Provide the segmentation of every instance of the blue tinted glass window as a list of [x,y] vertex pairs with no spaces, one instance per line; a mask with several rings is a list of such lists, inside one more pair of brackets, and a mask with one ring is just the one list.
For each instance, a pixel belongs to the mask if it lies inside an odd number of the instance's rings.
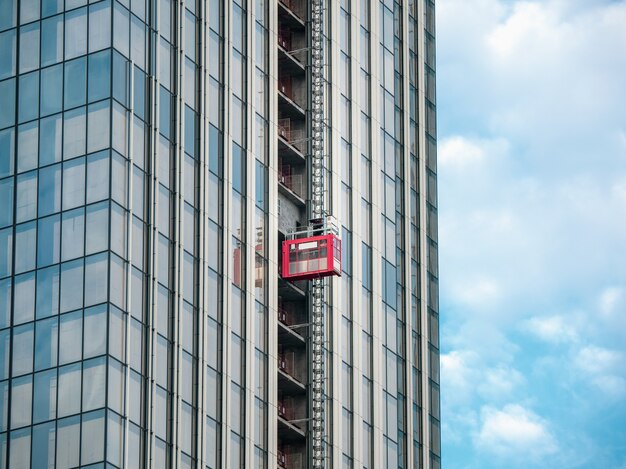
[[62,110],[63,71],[62,65],[58,65],[44,69],[41,72],[40,114],[42,117],[59,112]]
[[0,132],[0,178],[13,174],[14,148],[15,148],[14,139],[14,129],[10,128]]
[[[58,335],[58,321],[57,317],[47,319],[36,322],[35,337],[35,371],[52,367],[57,365]],[[54,414],[53,416],[43,419],[54,418]],[[56,379],[55,380],[55,389],[56,387]],[[56,377],[56,369],[55,372],[55,379]]]
[[127,105],[128,91],[127,83],[128,79],[128,64],[126,59],[116,51],[113,51],[113,97],[123,104]]
[[106,352],[107,322],[107,309],[106,305],[99,305],[85,310],[84,317],[84,358],[101,355]]
[[59,211],[61,207],[61,164],[56,165],[44,168],[39,171],[39,185],[38,210],[39,216],[44,216]]
[[63,210],[71,209],[84,204],[85,198],[85,157],[75,159],[69,162],[64,163],[63,168],[63,191],[62,202]]
[[15,243],[15,273],[18,274],[35,268],[36,239],[37,235],[36,222],[32,222],[16,226]]
[[146,82],[146,75],[138,67],[134,67],[134,111],[136,115],[142,119],[144,119],[145,104]]
[[39,72],[37,71],[20,77],[19,86],[19,122],[29,121],[38,117],[39,107]]
[[63,151],[63,158],[68,159],[85,154],[86,134],[86,126],[85,107],[81,107],[64,113],[64,128]]
[[[83,363],[83,394],[82,411],[93,410],[104,406],[105,402],[106,378],[106,361],[105,357],[89,360]],[[83,344],[87,345],[87,339],[85,336]]]
[[184,148],[185,152],[195,158],[196,124],[196,115],[194,111],[186,105],[185,107],[185,117],[184,126],[185,130],[184,139]]
[[0,329],[7,327],[10,323],[11,305],[11,279],[7,277],[7,279],[0,281]]
[[62,220],[62,244],[61,253],[63,261],[82,256],[84,253],[84,231],[85,227],[84,222],[84,209],[81,208],[70,212],[63,213]]
[[0,231],[0,278],[5,277],[12,274],[12,228],[10,227]]
[[21,172],[36,168],[38,163],[39,121],[34,121],[29,123],[21,125],[18,130],[18,142],[17,147],[18,159],[17,166],[18,172]]
[[0,80],[15,75],[16,71],[16,30],[14,29],[0,34],[0,44],[4,45],[0,49]]
[[70,59],[85,54],[87,50],[87,8],[83,8],[66,13],[65,20],[66,24],[65,31],[65,58]]
[[49,217],[38,220],[38,235],[37,258],[37,263],[38,267],[43,267],[60,262],[60,235],[61,227],[59,215]]
[[110,46],[111,42],[111,15],[110,2],[107,0],[98,3],[89,7],[89,52],[93,52]]
[[86,99],[86,58],[82,57],[65,63],[65,89],[64,104],[66,110],[84,104]]
[[53,421],[33,427],[32,442],[32,456],[31,467],[54,467],[55,455],[56,427],[56,423]]
[[170,109],[171,101],[169,92],[164,88],[160,86],[160,108],[159,123],[160,131],[165,137],[169,138],[170,134],[170,121],[171,123]]
[[63,0],[42,0],[41,10],[41,14],[42,18],[56,14],[63,11]]
[[58,114],[39,121],[40,123],[39,137],[40,137],[39,145],[40,165],[42,166],[57,162],[61,160],[62,139],[62,114]]
[[33,344],[34,338],[33,323],[31,323],[26,325],[13,328],[13,335],[12,360],[12,376],[18,376],[32,371],[33,363]]
[[108,151],[104,151],[88,156],[87,164],[87,203],[95,202],[103,199],[107,197],[109,192],[109,155]]
[[[82,355],[82,310],[77,312],[62,315],[60,319],[59,365],[75,361],[80,360]],[[74,369],[67,367],[59,373],[60,381],[60,392],[63,387],[63,383],[60,377],[66,374],[71,376],[71,380],[78,390],[78,405],[76,410],[80,410],[80,364],[78,364],[78,373],[76,377]],[[74,403],[68,402],[67,405],[62,405],[61,396],[61,391],[59,394],[59,416],[63,415],[63,407],[73,408]],[[79,379],[76,384],[75,379]]]
[[0,205],[0,228],[12,224],[13,220],[13,192],[14,180],[12,177],[0,181],[0,199],[2,202]]
[[35,273],[32,272],[15,277],[14,300],[14,325],[19,324],[33,320],[35,313]]
[[33,408],[33,423],[37,423],[49,420],[55,418],[56,414],[56,370],[49,370],[35,375],[34,383]]
[[105,250],[108,248],[108,220],[109,218],[108,203],[104,202],[87,207],[86,253],[90,254]]
[[10,338],[11,329],[6,329],[0,332],[0,380],[3,380],[9,377],[9,360],[10,354],[9,350]]
[[108,255],[104,253],[85,258],[85,306],[97,304],[106,301],[108,289],[107,275],[108,259]]
[[61,267],[61,299],[60,312],[65,312],[75,310],[81,308],[83,303],[83,260],[81,259],[75,261],[64,263]]
[[[57,447],[64,449],[58,452],[56,461],[59,468],[79,467],[80,428],[80,416],[75,416],[65,419],[59,420],[57,430]],[[73,399],[76,403],[76,396],[73,394],[76,388],[70,388],[68,384],[67,388],[73,393],[63,395],[63,401]],[[61,386],[59,386],[59,415],[61,415],[61,399],[62,393]],[[77,402],[80,403],[80,369],[78,369],[79,381]],[[61,377],[59,377],[59,383],[61,383]]]
[[39,67],[39,50],[40,38],[39,21],[30,25],[20,28],[20,61],[19,70],[21,74],[35,69]]
[[[81,379],[80,363],[59,368],[59,399],[57,409],[58,416],[62,417],[80,412]],[[61,358],[65,352],[71,349],[76,352],[70,358],[68,355],[68,361],[73,361],[80,360],[80,324],[82,320],[82,315],[80,311],[78,313],[66,314],[61,317],[61,333],[59,339],[59,363],[65,363],[65,357]],[[72,445],[77,443],[70,443],[68,440],[67,445],[62,447],[65,449],[63,457],[73,452],[70,449]],[[68,328],[71,326],[77,330],[68,336]],[[74,467],[78,465],[78,460],[76,463],[62,466],[60,467]],[[59,432],[60,434],[63,423],[59,421]],[[76,439],[80,438],[77,430]],[[61,458],[57,458],[58,465]],[[60,436],[58,444],[62,441]]]
[[89,76],[88,80],[89,102],[96,101],[110,96],[111,63],[111,56],[110,51],[104,51],[89,56]]
[[82,423],[81,453],[81,465],[90,464],[102,460],[104,456],[105,427],[104,420],[104,410],[83,414]]
[[58,314],[59,282],[59,266],[54,266],[46,269],[39,270],[37,273],[37,287],[36,310],[36,314],[37,318],[42,318]]
[[[31,423],[32,383],[32,377],[28,376],[12,381],[11,428],[18,428]],[[30,427],[22,430],[12,432],[10,445],[11,449],[11,456],[9,463],[6,467],[29,468],[30,444]]]
[[129,50],[130,40],[130,13],[117,2],[114,3],[114,32],[113,37],[114,39],[113,46],[126,57],[130,56]]
[[40,13],[39,4],[39,0],[19,0],[18,3],[20,6],[20,24],[24,24],[38,19]]
[[13,125],[15,121],[15,79],[11,79],[0,82],[0,128],[4,128]]
[[16,213],[17,223],[33,219],[37,216],[37,171],[32,171],[28,173],[20,174],[17,178],[17,202],[16,206],[17,214]]
[[0,15],[0,30],[7,29],[16,26],[17,0],[0,0],[0,11],[2,11],[2,15]]
[[89,105],[88,114],[88,135],[87,150],[89,153],[109,147],[110,135],[110,104],[109,100]]
[[59,15],[45,20],[41,22],[41,66],[46,66],[60,62],[63,58],[63,28],[64,24],[63,19],[63,15]]

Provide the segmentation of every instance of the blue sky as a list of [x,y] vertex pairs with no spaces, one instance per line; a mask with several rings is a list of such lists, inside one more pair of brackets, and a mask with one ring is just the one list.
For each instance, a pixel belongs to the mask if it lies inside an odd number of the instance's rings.
[[442,361],[442,430],[444,467],[451,469],[579,468],[626,469],[626,1],[578,0],[517,1],[513,0],[437,0],[439,157],[440,260]]

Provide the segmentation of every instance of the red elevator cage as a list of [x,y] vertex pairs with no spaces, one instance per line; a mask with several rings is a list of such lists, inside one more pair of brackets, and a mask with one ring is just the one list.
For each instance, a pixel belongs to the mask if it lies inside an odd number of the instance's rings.
[[335,275],[341,277],[341,240],[335,233],[285,240],[282,245],[282,277],[287,280],[304,280]]

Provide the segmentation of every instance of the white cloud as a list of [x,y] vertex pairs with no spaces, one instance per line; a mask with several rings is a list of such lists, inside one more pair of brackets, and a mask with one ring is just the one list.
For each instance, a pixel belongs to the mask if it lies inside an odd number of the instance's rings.
[[608,349],[596,346],[588,346],[581,349],[578,353],[576,359],[576,363],[579,368],[588,373],[599,375],[616,371],[622,369],[625,362],[623,353],[618,351]]
[[620,287],[609,287],[602,291],[600,298],[600,311],[605,316],[610,316],[616,313],[626,313],[624,310],[618,311],[618,308],[624,308],[623,299],[624,301],[624,288]]
[[551,434],[546,421],[531,411],[518,404],[509,404],[499,410],[489,406],[483,407],[481,413],[482,425],[478,433],[474,434],[474,442],[478,449],[502,457],[526,457],[534,460],[555,453],[558,449],[555,437]]
[[559,315],[544,317],[532,317],[524,322],[522,328],[531,334],[546,342],[555,344],[573,342],[577,340],[578,334],[573,323],[574,319],[572,316],[567,317]]

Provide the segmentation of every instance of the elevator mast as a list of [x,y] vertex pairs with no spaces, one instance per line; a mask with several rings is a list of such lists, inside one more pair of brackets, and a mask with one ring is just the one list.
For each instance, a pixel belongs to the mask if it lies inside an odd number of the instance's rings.
[[[323,0],[312,0],[311,11],[311,90],[312,112],[311,116],[312,146],[312,160],[311,164],[312,182],[312,219],[325,219],[324,183],[324,78],[323,37]],[[325,426],[324,403],[324,319],[325,291],[323,278],[312,279],[312,381],[311,394],[312,404],[311,427],[312,469],[323,469],[325,465],[324,444]]]

